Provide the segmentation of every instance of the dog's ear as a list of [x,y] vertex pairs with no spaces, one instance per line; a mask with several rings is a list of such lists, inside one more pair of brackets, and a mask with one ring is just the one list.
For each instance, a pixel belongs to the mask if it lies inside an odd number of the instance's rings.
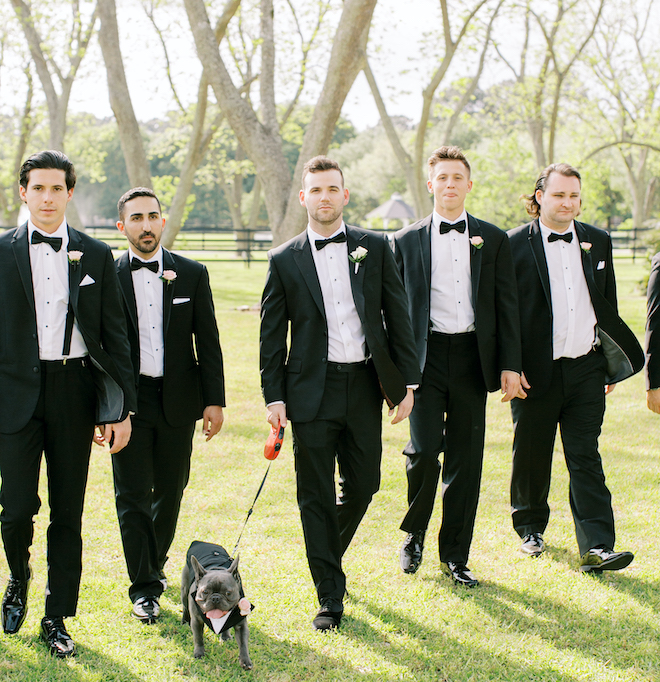
[[231,573],[237,580],[238,578],[238,567],[240,555],[238,552],[235,558],[228,569],[227,569],[229,573]]
[[204,568],[199,562],[195,556],[191,556],[191,562],[195,575],[197,582],[208,572]]

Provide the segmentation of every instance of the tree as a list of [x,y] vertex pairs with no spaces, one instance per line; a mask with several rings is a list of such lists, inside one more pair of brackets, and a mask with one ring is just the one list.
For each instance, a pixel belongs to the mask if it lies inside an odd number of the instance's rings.
[[[64,4],[70,9],[70,19],[62,22],[62,4],[57,2],[46,5],[40,5],[40,14],[35,16],[30,0],[11,0],[12,5],[24,33],[47,103],[50,132],[50,148],[64,151],[68,107],[73,83],[94,31],[98,12],[96,5],[88,16],[81,9],[79,0],[73,0]],[[39,18],[43,25],[51,27],[63,24],[62,32],[58,31],[50,46],[46,44],[38,29]],[[67,211],[67,218],[72,227],[83,228],[74,203],[70,201]],[[57,43],[65,44],[63,49],[57,49]],[[59,93],[56,85],[56,81],[59,85]]]
[[[660,51],[657,39],[659,24],[657,0],[648,0],[644,4],[637,2],[626,2],[605,18],[596,37],[591,62],[591,69],[600,86],[590,99],[590,113],[595,112],[596,116],[584,116],[585,120],[599,141],[585,159],[601,156],[604,151],[613,148],[617,150],[624,166],[633,206],[633,225],[641,228],[650,217],[660,180],[660,166],[657,155],[660,150],[658,131],[660,124]],[[655,161],[655,173],[651,168]]]
[[109,96],[111,107],[115,116],[119,133],[122,151],[126,165],[130,183],[134,187],[138,186],[151,187],[151,173],[138,122],[135,115],[126,79],[120,47],[115,0],[97,0],[101,26],[99,33],[99,40],[106,69]]
[[[274,10],[272,0],[261,0],[261,55],[259,116],[248,101],[241,97],[239,89],[233,82],[223,57],[218,48],[203,0],[185,0],[186,10],[195,41],[198,56],[207,74],[217,100],[248,158],[253,162],[264,192],[264,198],[275,243],[280,243],[298,233],[304,225],[304,213],[297,200],[297,191],[284,153],[275,99],[275,50],[273,26]],[[339,23],[332,42],[332,49],[324,83],[316,104],[312,120],[306,130],[295,173],[298,178],[304,162],[310,157],[327,151],[345,99],[362,65],[360,49],[365,47],[376,0],[345,0]]]
[[[397,159],[405,174],[408,186],[413,196],[416,214],[418,218],[428,213],[429,203],[424,173],[425,165],[426,137],[430,124],[435,93],[445,77],[461,43],[470,29],[477,14],[486,4],[487,0],[479,0],[459,22],[456,38],[452,37],[452,24],[447,0],[440,0],[443,23],[444,52],[440,63],[434,72],[429,83],[422,93],[423,101],[422,113],[414,138],[414,151],[412,156],[407,152],[389,115],[368,60],[366,57],[363,68],[389,141],[393,149]],[[459,116],[473,95],[482,72],[490,40],[492,26],[502,4],[501,0],[491,13],[476,70],[456,105],[448,121],[445,133],[445,142],[448,141]]]
[[[511,31],[511,21],[522,12],[524,36],[517,66],[513,65],[513,60],[505,55],[504,43],[509,44],[509,39],[495,43],[498,55],[514,76],[517,87],[512,93],[522,118],[525,122],[534,148],[537,166],[543,168],[554,162],[560,109],[565,83],[570,73],[592,39],[602,13],[605,0],[557,0],[540,3],[536,0],[526,0],[525,4],[511,6],[511,14],[504,18],[507,23],[507,36]],[[535,49],[539,36],[534,30],[535,25],[545,46],[540,49]]]

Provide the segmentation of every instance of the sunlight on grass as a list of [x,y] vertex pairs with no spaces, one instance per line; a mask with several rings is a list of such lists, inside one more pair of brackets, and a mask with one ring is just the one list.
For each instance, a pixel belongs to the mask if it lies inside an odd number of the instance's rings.
[[[440,503],[432,519],[423,564],[415,576],[403,575],[398,566],[398,550],[404,536],[398,527],[405,510],[405,459],[400,453],[407,439],[407,426],[384,423],[383,484],[345,557],[349,595],[340,632],[324,636],[311,630],[311,620],[318,606],[307,566],[296,500],[290,432],[241,539],[240,566],[247,595],[258,607],[250,618],[250,649],[255,668],[250,674],[240,670],[236,642],[223,643],[206,630],[207,658],[193,660],[191,631],[182,625],[178,581],[188,545],[195,539],[217,542],[232,550],[266,468],[263,447],[268,431],[259,385],[257,305],[265,277],[265,264],[209,263],[226,366],[228,408],[222,434],[209,445],[196,433],[191,479],[183,501],[180,523],[166,569],[170,585],[162,600],[162,618],[152,627],[131,620],[127,578],[116,519],[109,455],[96,447],[93,451],[84,520],[85,555],[79,614],[67,623],[81,653],[74,661],[52,661],[38,637],[45,585],[46,492],[42,481],[43,509],[37,518],[32,562],[35,572],[27,621],[17,636],[0,635],[0,680],[89,682],[96,681],[258,680],[296,682],[301,680],[571,682],[650,682],[660,679],[660,461],[660,420],[646,409],[643,377],[638,376],[618,386],[609,399],[600,447],[617,517],[617,548],[634,550],[636,558],[628,570],[596,578],[578,573],[578,555],[568,501],[568,479],[560,445],[555,453],[547,554],[535,561],[521,556],[509,516],[511,421],[509,409],[493,394],[489,400],[483,486],[469,565],[482,582],[475,590],[457,589],[440,571],[437,550]],[[643,276],[643,265],[616,261],[622,314],[642,336],[645,303],[635,285]],[[4,582],[8,570],[2,555],[0,573]]]

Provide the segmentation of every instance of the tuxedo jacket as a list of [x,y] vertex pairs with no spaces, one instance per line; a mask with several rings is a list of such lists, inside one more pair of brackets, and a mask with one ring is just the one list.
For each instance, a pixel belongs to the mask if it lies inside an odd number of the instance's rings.
[[[500,374],[504,370],[521,371],[520,329],[517,296],[510,247],[505,233],[494,225],[468,215],[468,237],[483,239],[481,248],[470,245],[470,264],[472,284],[472,299],[480,363],[487,391],[495,391],[501,388]],[[430,324],[431,267],[431,230],[432,214],[398,231],[394,237],[394,252],[405,286],[408,308],[412,322],[419,366],[423,373],[426,361]]]
[[[202,417],[203,409],[209,405],[225,406],[223,362],[208,272],[205,266],[193,260],[179,256],[163,249],[163,270],[173,270],[177,276],[170,282],[163,282],[163,315],[164,367],[162,401],[165,418],[171,426],[184,426]],[[117,261],[116,265],[123,298],[136,383],[139,375],[140,359],[139,334],[137,308],[130,265],[129,252],[125,251]]]
[[[267,404],[280,400],[286,403],[288,416],[294,421],[307,422],[313,420],[318,412],[323,394],[327,367],[328,334],[322,293],[306,230],[286,243],[269,252],[269,268],[262,299],[260,362],[263,394]],[[348,263],[353,297],[366,339],[367,351],[371,356],[384,394],[392,404],[398,404],[406,396],[406,385],[420,383],[414,352],[414,341],[408,315],[404,289],[389,244],[380,234],[346,225],[348,252],[352,252],[359,246],[366,248],[368,253],[355,272],[354,263]],[[287,336],[290,322],[290,347],[287,354]]]
[[[520,310],[523,370],[531,387],[527,394],[534,397],[543,394],[550,387],[553,359],[553,320],[550,283],[544,247],[538,219],[508,232],[515,266]],[[575,221],[575,231],[581,247],[581,259],[587,285],[596,317],[601,349],[607,360],[606,383],[611,384],[621,381],[641,370],[644,363],[644,354],[634,334],[618,315],[615,277],[613,267],[611,238],[604,230]]]
[[660,388],[660,252],[654,256],[648,283],[647,302],[646,347],[646,386],[647,390]]
[[[89,352],[90,366],[97,391],[97,424],[119,422],[136,409],[136,397],[126,329],[113,257],[108,246],[68,226],[69,243],[68,250],[83,252],[80,261],[69,265],[69,294],[76,321]],[[25,426],[34,413],[41,389],[41,375],[35,306],[28,238],[28,229],[26,224],[0,235],[0,432],[14,434]]]

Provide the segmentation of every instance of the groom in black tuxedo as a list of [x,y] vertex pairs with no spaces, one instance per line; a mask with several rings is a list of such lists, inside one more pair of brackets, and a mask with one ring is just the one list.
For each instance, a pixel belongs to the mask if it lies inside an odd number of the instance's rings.
[[[434,213],[395,233],[395,256],[404,281],[415,338],[418,364],[423,373],[421,384],[415,393],[415,406],[410,417],[410,441],[406,447],[409,509],[400,527],[408,534],[400,552],[400,566],[405,573],[415,573],[421,563],[426,530],[433,510],[437,486],[442,468],[442,522],[439,534],[439,554],[443,569],[457,584],[473,587],[479,583],[467,566],[478,502],[484,449],[486,392],[500,389],[506,402],[520,392],[520,337],[517,302],[510,248],[504,231],[467,213],[463,204],[472,187],[470,164],[459,147],[440,147],[428,159],[428,188],[434,197]],[[444,450],[443,467],[437,457]]]
[[570,481],[570,504],[576,529],[581,571],[619,570],[634,560],[632,552],[614,552],[615,534],[611,495],[607,488],[598,445],[605,409],[605,395],[613,390],[615,384],[641,370],[644,362],[643,353],[634,335],[617,314],[617,298],[610,237],[606,232],[575,220],[581,209],[581,179],[578,171],[567,164],[552,164],[540,174],[533,194],[526,196],[528,211],[535,220],[508,232],[515,265],[521,322],[523,385],[529,397],[511,402],[514,430],[511,494],[513,526],[522,539],[521,552],[537,557],[546,549],[543,535],[549,520],[548,496],[555,436],[559,424]]
[[138,406],[130,442],[122,452],[112,456],[117,509],[125,557],[131,584],[128,594],[133,604],[132,616],[145,623],[153,623],[160,614],[159,598],[166,584],[163,570],[175,532],[183,493],[189,479],[193,437],[196,421],[201,418],[207,442],[221,430],[225,403],[223,362],[208,272],[203,264],[170,252],[159,245],[166,220],[162,217],[160,203],[152,189],[137,187],[126,192],[118,202],[118,228],[129,242],[129,249],[117,260],[117,271],[122,292],[138,395]]
[[29,157],[20,170],[20,195],[31,213],[26,224],[0,235],[0,469],[3,484],[0,492],[2,537],[11,575],[2,603],[2,625],[6,634],[18,633],[27,613],[27,592],[32,574],[29,562],[33,533],[33,518],[39,508],[38,485],[42,451],[47,462],[50,523],[48,530],[48,580],[41,634],[53,654],[61,658],[75,654],[75,646],[65,628],[63,619],[76,613],[82,566],[81,521],[94,424],[100,424],[111,453],[119,452],[128,442],[131,431],[130,413],[137,408],[128,341],[112,252],[106,245],[68,227],[64,215],[77,179],[73,165],[60,151],[44,151]]
[[[321,631],[340,626],[346,582],[340,561],[380,484],[381,438],[381,414],[383,394],[392,409],[398,405],[393,424],[407,418],[413,405],[413,388],[419,380],[412,333],[402,283],[388,242],[376,233],[345,225],[342,216],[349,197],[339,165],[322,155],[305,163],[299,201],[307,209],[309,222],[307,230],[269,253],[269,268],[262,300],[260,355],[262,385],[270,423],[274,428],[292,421],[298,497],[309,564],[321,607],[312,624]],[[340,495],[336,499],[334,479],[335,460],[339,468]]]

